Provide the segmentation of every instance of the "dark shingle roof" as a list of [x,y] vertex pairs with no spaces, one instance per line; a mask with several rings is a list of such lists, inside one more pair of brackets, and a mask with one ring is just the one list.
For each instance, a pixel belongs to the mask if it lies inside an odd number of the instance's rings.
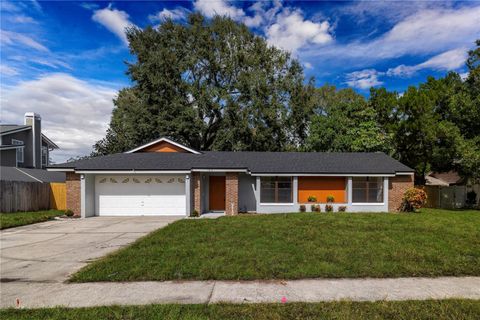
[[0,125],[0,134],[5,134],[11,131],[15,131],[18,130],[31,128],[31,126],[27,125],[20,125],[6,124],[4,125]]
[[397,172],[413,172],[413,170],[383,153],[348,153],[300,152],[205,152],[201,154],[179,153],[129,153],[115,154],[51,166],[51,168],[71,168],[79,171],[98,170],[178,170],[205,169],[245,169],[255,173],[294,173],[343,174],[393,174]]
[[51,172],[46,170],[38,169],[32,169],[0,166],[0,180],[9,181],[41,182],[65,182],[65,176],[66,176],[64,172]]

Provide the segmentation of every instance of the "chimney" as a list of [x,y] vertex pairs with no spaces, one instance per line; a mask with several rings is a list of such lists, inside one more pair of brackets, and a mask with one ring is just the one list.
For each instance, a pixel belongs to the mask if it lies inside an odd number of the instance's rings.
[[41,119],[40,115],[33,112],[26,112],[24,118],[24,124],[27,125],[32,126],[32,140],[25,143],[32,143],[33,156],[32,163],[34,168],[42,168],[41,159],[42,138],[41,137]]

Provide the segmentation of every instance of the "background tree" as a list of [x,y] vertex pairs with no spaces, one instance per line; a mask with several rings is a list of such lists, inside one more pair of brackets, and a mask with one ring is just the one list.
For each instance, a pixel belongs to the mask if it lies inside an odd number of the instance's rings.
[[370,107],[364,97],[351,89],[342,89],[338,90],[332,86],[325,86],[317,89],[315,99],[314,115],[311,120],[308,137],[304,149],[310,151],[326,151],[349,152],[364,151],[362,152],[383,151],[389,152],[388,136],[382,131],[376,120],[375,110]]
[[96,154],[105,154],[123,151],[161,136],[167,136],[196,149],[207,150],[282,150],[300,145],[305,138],[305,121],[308,117],[311,88],[304,85],[303,70],[298,61],[291,58],[289,53],[268,45],[264,39],[255,35],[245,26],[222,16],[207,20],[199,14],[191,14],[186,25],[166,21],[156,29],[149,27],[145,29],[131,28],[127,31],[130,50],[137,61],[128,65],[128,74],[133,83],[132,87],[121,90],[118,97],[114,102],[115,107],[106,137],[95,145]]

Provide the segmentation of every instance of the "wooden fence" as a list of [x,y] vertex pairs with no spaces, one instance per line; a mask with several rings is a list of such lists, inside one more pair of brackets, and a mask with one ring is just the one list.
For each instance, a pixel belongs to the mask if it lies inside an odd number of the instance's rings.
[[480,185],[476,185],[470,186],[461,185],[457,186],[423,186],[422,188],[427,194],[427,202],[426,207],[432,208],[455,209],[461,208],[465,207],[466,203],[467,192],[472,190],[476,192],[477,196],[477,205],[479,205],[480,189]]
[[64,183],[50,183],[50,190],[51,188],[50,197],[50,206],[52,209],[65,210],[66,210],[66,184]]
[[14,181],[0,181],[0,212],[34,211],[50,209],[65,209],[66,205],[66,192],[65,183],[55,183],[53,187],[49,183]]

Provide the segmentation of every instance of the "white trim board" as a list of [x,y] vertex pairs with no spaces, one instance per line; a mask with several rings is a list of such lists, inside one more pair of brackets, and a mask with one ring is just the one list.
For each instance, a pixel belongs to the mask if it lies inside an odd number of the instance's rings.
[[310,174],[306,173],[306,174],[299,173],[281,174],[272,173],[264,174],[265,173],[257,174],[253,173],[250,175],[255,176],[260,176],[258,177],[267,176],[269,177],[274,176],[290,176],[295,177],[316,176],[324,176],[343,177],[393,177],[396,175],[394,174]]
[[194,154],[199,154],[201,153],[193,149],[187,147],[183,145],[173,141],[165,137],[163,137],[156,140],[152,141],[148,143],[133,149],[125,152],[126,153],[132,153],[145,148],[147,147],[163,141],[171,144],[190,152]]
[[146,171],[124,170],[108,171],[107,170],[103,171],[96,170],[96,171],[91,170],[93,171],[78,170],[80,171],[75,171],[75,173],[82,174],[127,174],[129,175],[134,174],[138,175],[147,174],[187,174],[191,172],[189,171],[160,171],[156,170]]

